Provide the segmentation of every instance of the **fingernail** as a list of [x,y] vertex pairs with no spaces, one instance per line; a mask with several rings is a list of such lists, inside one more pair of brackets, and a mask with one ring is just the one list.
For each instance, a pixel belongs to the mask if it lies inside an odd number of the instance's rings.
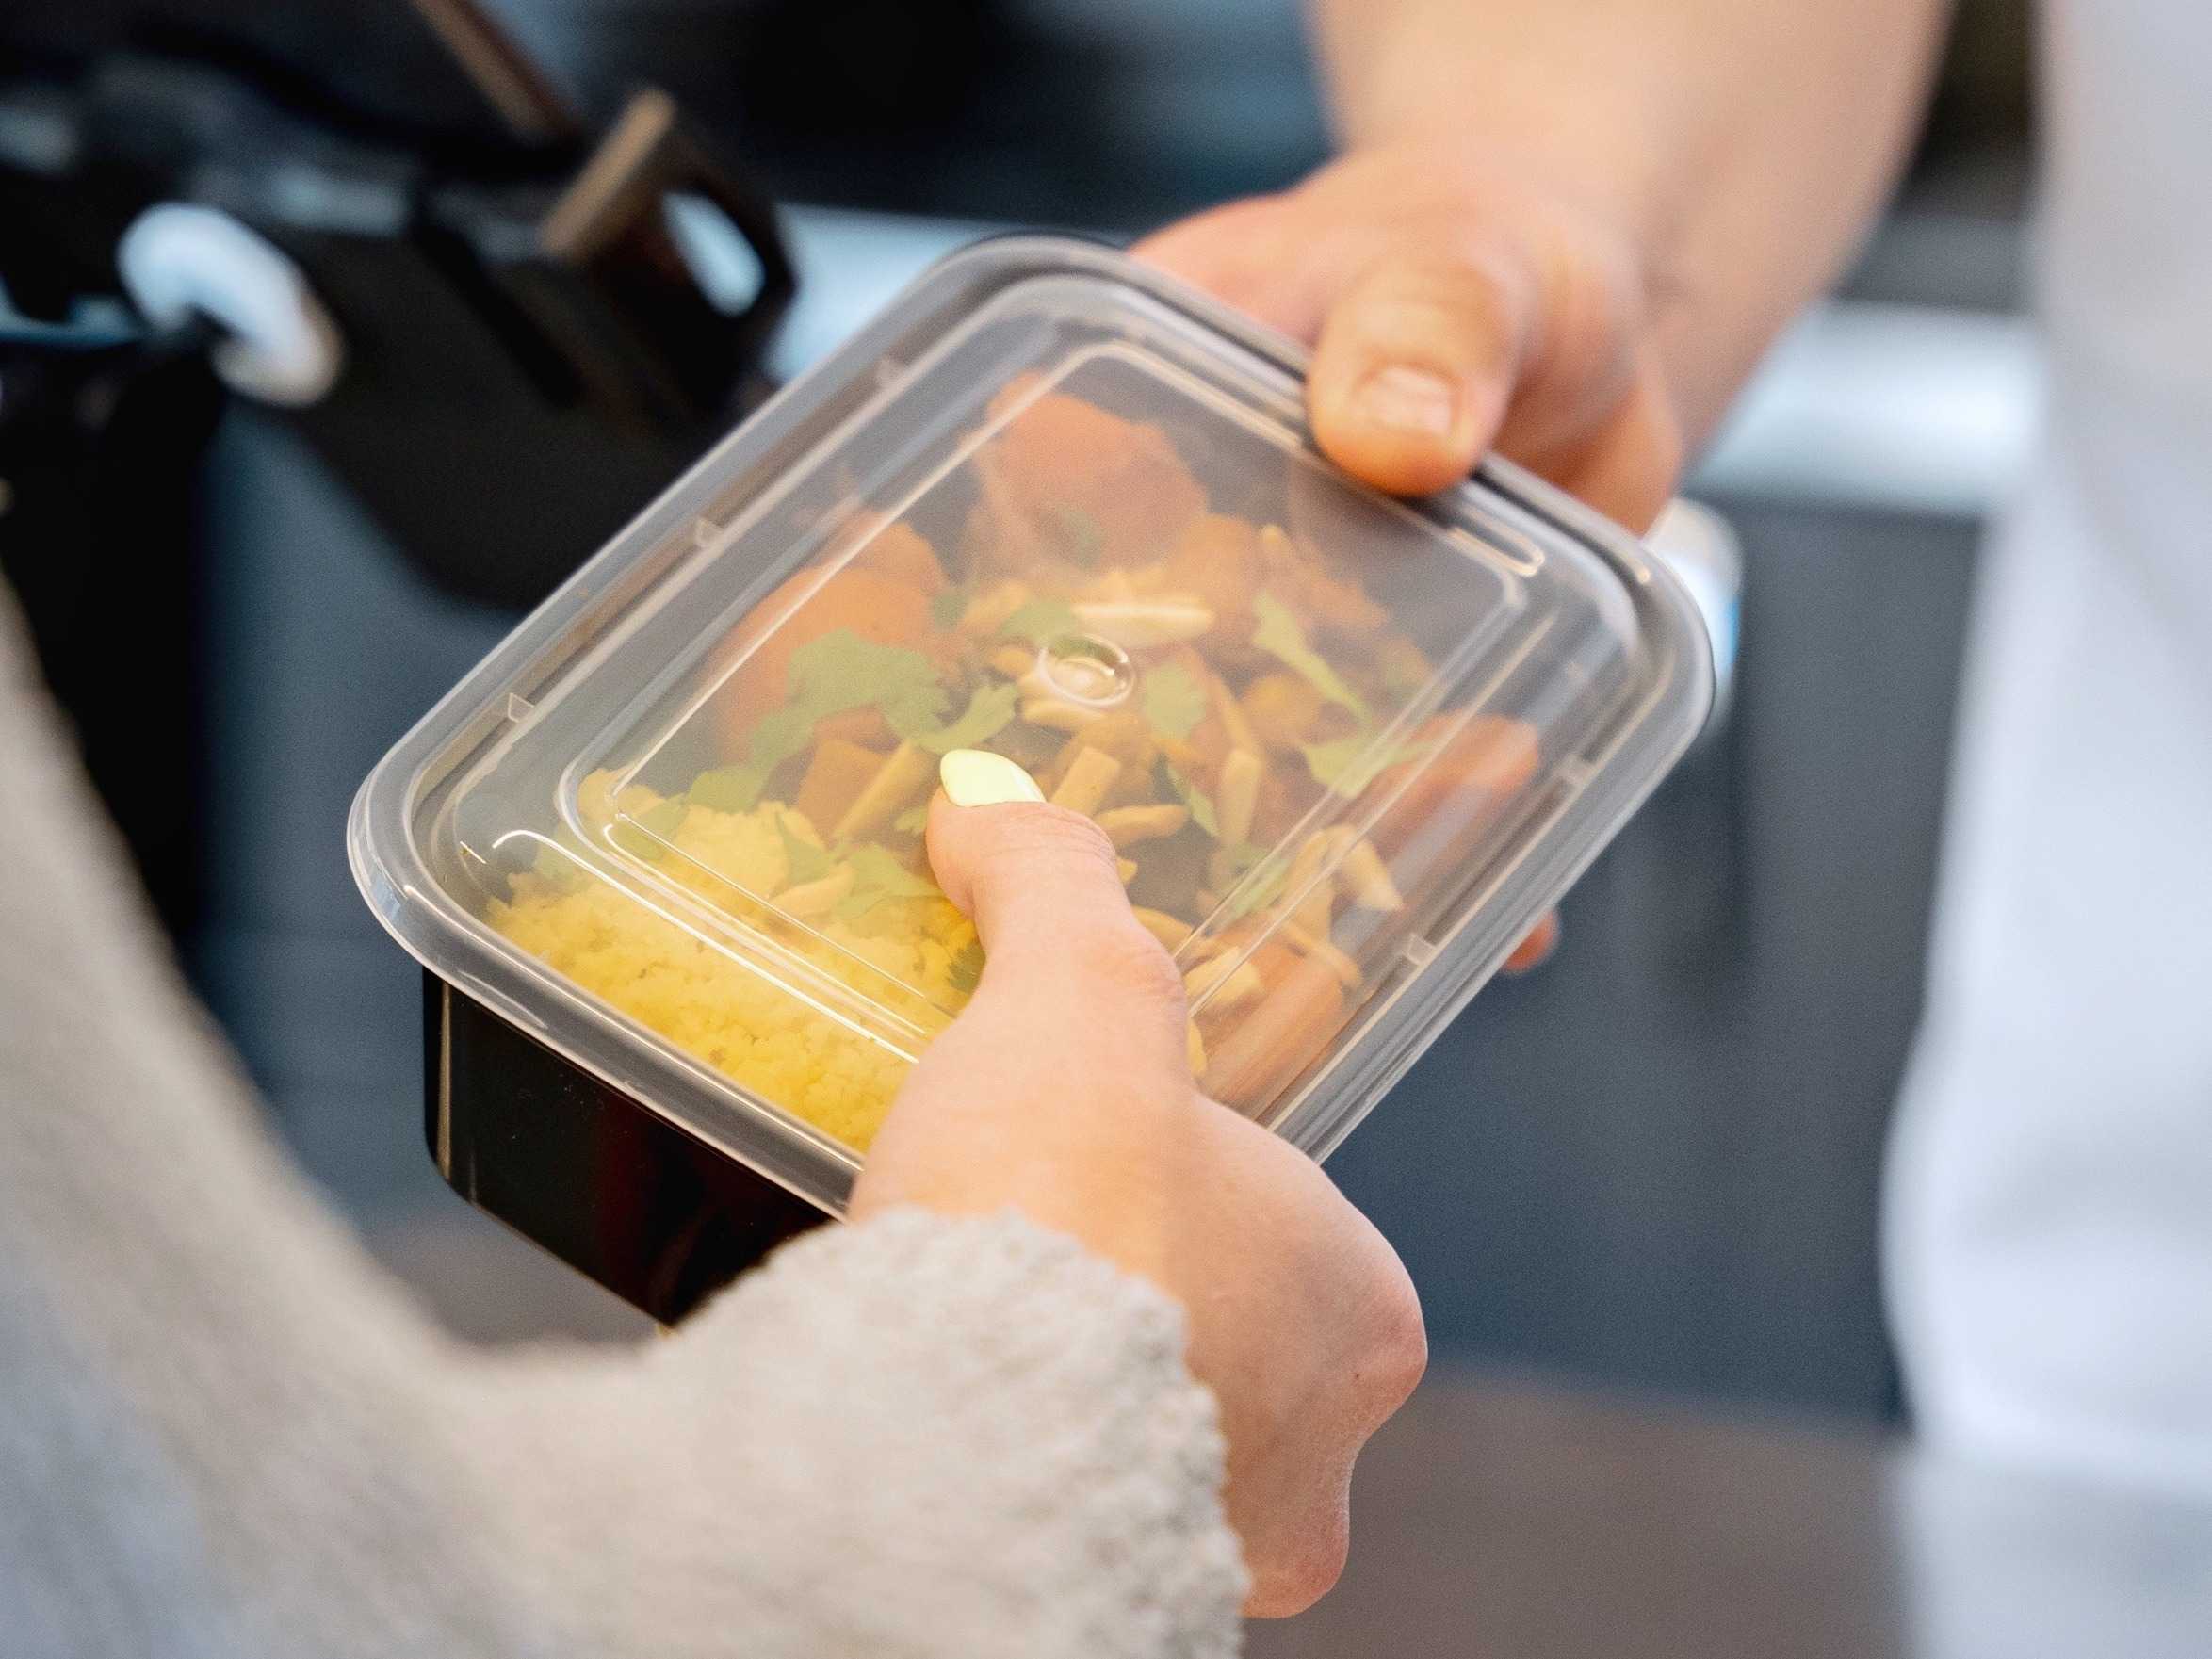
[[1433,371],[1397,364],[1374,371],[1358,385],[1353,398],[1354,412],[1361,420],[1375,427],[1423,437],[1448,437],[1456,422],[1458,393],[1454,382]]
[[1042,803],[1045,796],[1029,773],[1014,761],[992,752],[962,749],[945,754],[940,764],[940,779],[947,796],[956,806],[970,807],[1019,803]]

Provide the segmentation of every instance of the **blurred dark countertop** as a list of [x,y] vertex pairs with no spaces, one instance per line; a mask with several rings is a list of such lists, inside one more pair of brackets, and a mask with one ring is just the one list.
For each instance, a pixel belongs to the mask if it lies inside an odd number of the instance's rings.
[[1338,1589],[1304,1617],[1249,1626],[1250,1659],[1360,1655],[1478,1655],[1485,1659],[2052,1659],[2072,1654],[2155,1659],[2212,1653],[2212,1500],[2202,1504],[1931,1459],[1895,1439],[1784,1420],[1725,1419],[1646,1404],[1615,1403],[1488,1375],[1434,1376],[1372,1445],[1358,1470],[1351,1563]]

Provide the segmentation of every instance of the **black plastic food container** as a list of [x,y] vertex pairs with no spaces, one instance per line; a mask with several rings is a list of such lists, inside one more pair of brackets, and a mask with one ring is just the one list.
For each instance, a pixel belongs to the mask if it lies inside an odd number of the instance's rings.
[[1369,1112],[1608,840],[1695,737],[1712,695],[1707,639],[1691,602],[1631,537],[1504,464],[1437,497],[1399,503],[1353,486],[1318,459],[1303,426],[1300,354],[1203,297],[1108,250],[1061,239],[1004,238],[955,254],[725,440],[549,599],[393,749],[362,787],[348,831],[355,878],[382,922],[426,968],[428,1138],[454,1189],[659,1320],[672,1323],[783,1239],[838,1213],[903,1073],[963,1004],[982,966],[972,929],[931,882],[920,829],[939,755],[955,746],[1000,752],[1114,838],[1138,915],[1178,959],[1191,994],[1193,1071],[1211,1094],[1322,1158]]

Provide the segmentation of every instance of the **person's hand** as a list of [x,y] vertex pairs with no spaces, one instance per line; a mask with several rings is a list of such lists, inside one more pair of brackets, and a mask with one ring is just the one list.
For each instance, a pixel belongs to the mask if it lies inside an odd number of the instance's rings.
[[1335,1583],[1348,1545],[1348,1480],[1359,1447],[1411,1392],[1425,1364],[1425,1341],[1415,1292],[1391,1248],[1305,1154],[1196,1092],[1189,1067],[1183,987],[1168,955],[1133,917],[1106,837],[1087,819],[1038,802],[956,806],[941,792],[932,806],[927,841],[939,885],[977,922],[987,962],[971,1002],[918,1064],[871,1149],[850,1207],[854,1220],[902,1203],[963,1214],[1014,1208],[1161,1285],[1188,1309],[1191,1368],[1218,1396],[1228,1450],[1228,1508],[1254,1580],[1247,1611],[1267,1617],[1302,1610]]
[[[1315,349],[1308,387],[1309,419],[1319,447],[1355,478],[1392,494],[1430,493],[1460,480],[1492,447],[1641,533],[1669,500],[1683,461],[1683,436],[1643,328],[1642,272],[1603,213],[1546,182],[1531,158],[1435,138],[1353,153],[1284,194],[1230,203],[1159,232],[1133,252]],[[1541,921],[1504,966],[1508,974],[1528,971],[1551,954],[1560,934],[1555,915]]]
[[1456,482],[1493,447],[1641,533],[1668,501],[1683,460],[1682,431],[1644,327],[1645,273],[1603,210],[1548,182],[1535,157],[1424,138],[1352,153],[1283,194],[1237,202],[1176,224],[1139,243],[1133,252],[1314,349],[1308,395],[1309,422],[1320,448],[1353,476],[1391,494],[1425,494]]

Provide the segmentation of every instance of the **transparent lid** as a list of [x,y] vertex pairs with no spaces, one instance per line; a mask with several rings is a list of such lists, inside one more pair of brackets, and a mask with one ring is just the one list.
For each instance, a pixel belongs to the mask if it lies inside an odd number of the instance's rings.
[[389,926],[432,970],[705,1139],[835,1210],[906,1067],[963,1004],[983,964],[973,929],[931,883],[920,832],[940,754],[959,746],[1006,754],[1114,838],[1138,914],[1176,956],[1191,989],[1193,1065],[1210,1093],[1322,1154],[1358,1120],[1579,871],[1697,731],[1711,675],[1694,609],[1631,540],[1504,466],[1439,497],[1404,504],[1350,484],[1315,456],[1302,423],[1298,360],[1287,346],[1118,255],[1077,242],[1010,238],[957,254],[713,452],[531,618],[401,743],[364,786],[350,832],[357,878]]

